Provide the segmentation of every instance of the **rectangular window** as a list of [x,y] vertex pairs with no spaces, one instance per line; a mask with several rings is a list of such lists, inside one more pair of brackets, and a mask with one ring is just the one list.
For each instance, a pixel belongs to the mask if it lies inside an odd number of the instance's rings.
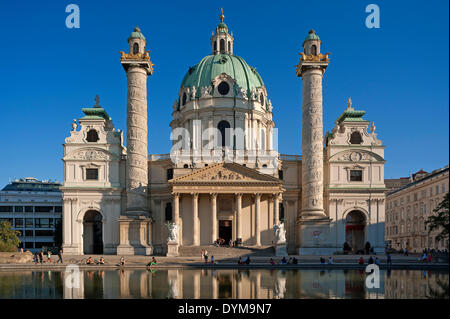
[[51,227],[51,219],[47,218],[36,218],[35,221],[35,227],[38,228],[47,228]]
[[15,206],[14,209],[15,212],[24,212],[24,207],[22,206]]
[[25,236],[30,237],[34,237],[33,230],[25,230]]
[[410,201],[410,196],[408,194],[407,199],[408,204]]
[[418,195],[416,192],[414,195],[414,201],[417,201],[418,199]]
[[87,168],[86,171],[86,180],[98,180],[98,169],[94,168]]
[[31,212],[32,214],[33,210],[33,206],[25,206],[24,209],[25,207],[25,212]]
[[51,230],[36,230],[35,232],[35,236],[53,236],[54,234],[55,233]]
[[0,212],[5,212],[10,213],[8,212],[13,212],[13,206],[0,206]]
[[445,184],[442,184],[442,187],[441,192],[444,193],[445,193]]
[[283,180],[283,170],[279,170],[278,172],[278,176],[280,180]]
[[61,213],[62,211],[62,206],[55,206],[54,212],[55,211],[57,213]]
[[16,218],[15,221],[15,228],[23,228],[24,224],[24,222],[23,218]]
[[35,208],[35,212],[44,212],[48,213],[49,212],[53,212],[53,206],[36,206]]
[[439,193],[439,187],[437,184],[435,190],[435,195],[438,195]]
[[33,219],[31,218],[26,218],[25,221],[26,228],[33,228]]
[[350,181],[362,181],[362,171],[360,170],[351,170],[350,173]]
[[29,248],[27,249],[34,248],[33,244],[35,243],[31,242],[25,242],[24,244],[24,248]]

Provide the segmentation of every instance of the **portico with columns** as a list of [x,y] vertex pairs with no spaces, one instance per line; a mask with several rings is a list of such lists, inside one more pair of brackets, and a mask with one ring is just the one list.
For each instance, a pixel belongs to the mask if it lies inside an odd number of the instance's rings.
[[192,246],[209,245],[213,243],[219,238],[232,241],[246,246],[267,246],[272,244],[273,238],[273,225],[279,223],[279,203],[282,197],[283,188],[280,180],[272,176],[260,173],[253,169],[233,163],[220,163],[198,170],[193,173],[176,178],[169,181],[172,188],[173,202],[173,222],[180,226],[179,245]]

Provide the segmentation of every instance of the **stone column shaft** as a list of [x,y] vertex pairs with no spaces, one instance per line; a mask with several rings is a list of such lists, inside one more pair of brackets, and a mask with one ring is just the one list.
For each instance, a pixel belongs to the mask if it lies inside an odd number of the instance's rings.
[[236,194],[236,238],[242,238],[242,227],[241,223],[242,213],[242,194]]
[[147,212],[147,206],[148,167],[147,155],[148,157],[147,146],[147,70],[139,66],[130,66],[127,70],[127,84],[128,88],[127,101],[127,160],[126,164],[127,186],[127,211]]
[[212,243],[216,241],[218,237],[217,230],[217,194],[211,194],[211,218],[212,222],[211,233],[211,241]]
[[323,201],[323,121],[322,98],[322,85],[323,69],[320,67],[311,67],[304,70],[302,76],[303,81],[302,132],[302,216],[324,216]]
[[193,240],[192,242],[194,246],[199,246],[200,244],[199,235],[199,231],[198,212],[198,198],[199,194],[195,193],[193,194],[192,195],[192,204],[193,232]]
[[261,194],[256,194],[255,197],[255,244],[256,246],[260,246],[261,245],[260,236],[260,202]]
[[179,226],[179,199],[180,195],[177,193],[176,192],[173,196],[173,212],[174,210],[173,221],[174,223]]
[[275,225],[279,223],[279,198],[278,194],[274,196],[274,202],[273,200],[274,209],[274,213],[273,217],[274,219],[273,224]]

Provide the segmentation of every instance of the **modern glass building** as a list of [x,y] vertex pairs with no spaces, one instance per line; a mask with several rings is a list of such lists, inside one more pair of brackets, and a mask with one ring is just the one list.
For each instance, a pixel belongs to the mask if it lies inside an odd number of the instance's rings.
[[21,243],[19,247],[32,252],[38,251],[46,247],[55,247],[55,232],[61,232],[62,204],[62,195],[59,189],[61,185],[58,181],[40,181],[34,178],[25,178],[23,179],[16,179],[5,186],[0,192],[0,221],[6,221],[10,222],[14,229],[20,231],[20,237]]

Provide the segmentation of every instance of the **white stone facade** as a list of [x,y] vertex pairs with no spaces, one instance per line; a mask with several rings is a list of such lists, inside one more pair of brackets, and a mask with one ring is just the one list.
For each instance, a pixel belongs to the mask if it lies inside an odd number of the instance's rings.
[[[363,120],[361,111],[356,111],[349,105],[331,134],[327,134],[323,145],[323,120],[322,77],[329,61],[328,54],[321,54],[319,36],[310,33],[305,43],[297,72],[303,79],[303,155],[280,155],[274,147],[273,105],[268,98],[268,92],[255,68],[248,66],[242,58],[233,55],[234,40],[223,20],[211,39],[212,55],[205,57],[200,64],[202,70],[191,67],[185,77],[172,108],[173,119],[171,123],[173,147],[170,154],[147,156],[147,76],[152,74],[153,68],[145,48],[145,39],[137,27],[129,38],[130,53],[122,53],[121,63],[127,73],[128,83],[127,116],[127,150],[123,145],[122,134],[114,129],[108,115],[97,106],[84,110],[86,117],[78,120],[82,130],[74,129],[64,145],[65,180],[63,188],[64,210],[64,250],[73,253],[85,253],[95,250],[101,243],[104,253],[131,254],[178,254],[178,246],[210,245],[220,237],[245,246],[274,246],[274,226],[284,222],[287,252],[291,254],[330,254],[342,250],[345,241],[350,241],[356,253],[368,240],[376,251],[381,251],[384,241],[384,150],[373,129],[368,130],[369,122]],[[236,136],[229,139],[204,134],[221,128],[233,130]],[[91,128],[98,132],[98,142],[87,142],[88,132]],[[222,38],[229,42],[224,51],[215,47]],[[174,223],[178,235],[168,234],[168,222]],[[241,71],[231,74],[236,66]],[[360,139],[354,138],[357,131]]]

